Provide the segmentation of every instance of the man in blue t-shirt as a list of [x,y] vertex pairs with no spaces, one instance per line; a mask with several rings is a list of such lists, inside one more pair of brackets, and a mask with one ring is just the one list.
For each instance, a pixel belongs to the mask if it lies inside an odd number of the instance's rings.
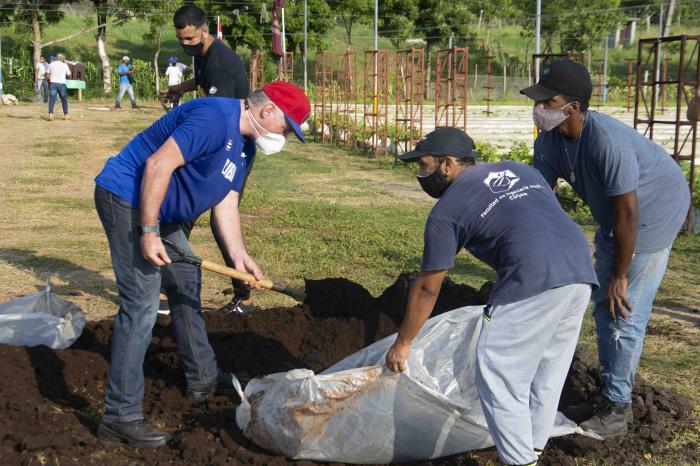
[[133,69],[130,63],[130,59],[127,55],[122,58],[122,62],[117,69],[117,74],[120,76],[119,81],[119,89],[115,103],[115,108],[120,109],[121,107],[121,100],[124,94],[127,93],[130,99],[132,108],[137,109],[138,107],[135,101],[132,84],[133,80]]
[[677,162],[661,147],[612,117],[588,109],[592,86],[589,74],[583,65],[567,60],[552,62],[537,84],[520,91],[535,101],[533,115],[540,132],[534,147],[534,165],[553,188],[560,177],[570,184],[576,193],[590,208],[599,228],[595,236],[596,273],[601,287],[592,295],[600,361],[602,390],[585,403],[565,409],[564,413],[577,422],[582,422],[581,427],[606,439],[625,435],[632,418],[631,399],[634,376],[642,351],[645,332],[655,295],[665,272],[672,244],[688,213],[690,197],[685,177]]
[[212,98],[196,99],[174,109],[131,140],[118,155],[109,159],[96,179],[95,200],[97,210],[108,239],[121,303],[114,327],[104,413],[97,432],[101,438],[125,442],[140,447],[156,447],[165,444],[171,435],[156,430],[144,421],[141,404],[144,386],[143,362],[157,314],[161,281],[168,297],[175,334],[185,371],[188,397],[201,402],[214,395],[221,382],[231,383],[231,377],[218,370],[214,353],[208,341],[200,302],[201,270],[189,263],[171,261],[161,238],[165,238],[191,254],[183,223],[211,208],[222,251],[236,269],[253,274],[258,280],[264,276],[246,250],[237,202],[249,167],[258,149],[265,154],[279,153],[292,130],[304,142],[300,126],[309,114],[310,107],[308,99],[302,90],[288,82],[273,82],[251,93],[246,99]]
[[593,286],[597,285],[586,238],[572,220],[568,218],[542,176],[530,166],[514,162],[475,164],[474,142],[463,131],[453,128],[439,128],[427,135],[414,149],[400,157],[405,162],[418,162],[418,182],[428,194],[439,199],[429,215],[425,229],[421,272],[411,287],[405,316],[396,340],[386,357],[388,367],[396,372],[404,370],[411,343],[431,313],[447,271],[455,265],[455,255],[463,248],[497,271],[497,281],[484,312],[484,319],[477,346],[477,386],[485,418],[501,458],[506,465],[535,464],[550,435],[554,422],[559,398],[576,345],[582,320]]

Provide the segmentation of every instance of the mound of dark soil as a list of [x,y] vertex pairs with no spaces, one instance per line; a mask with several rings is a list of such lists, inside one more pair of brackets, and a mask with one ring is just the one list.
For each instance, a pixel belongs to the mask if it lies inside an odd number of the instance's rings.
[[[69,350],[53,351],[43,347],[31,348],[0,346],[0,464],[121,465],[208,465],[231,464],[280,465],[293,463],[281,457],[269,454],[247,441],[235,425],[236,400],[218,396],[202,404],[194,404],[184,396],[185,385],[178,354],[168,317],[159,316],[144,366],[146,376],[144,410],[147,419],[160,428],[177,433],[169,445],[156,450],[138,449],[99,440],[94,434],[99,419],[108,363],[112,321],[90,322],[77,342]],[[416,275],[403,274],[376,299],[361,286],[344,279],[307,281],[308,303],[291,308],[262,309],[252,314],[230,315],[217,311],[205,313],[210,339],[221,367],[230,371],[246,371],[254,376],[304,367],[319,371],[375,341],[395,332],[403,314],[409,286]],[[635,415],[639,421],[620,446],[576,437],[554,440],[542,462],[552,464],[573,464],[576,457],[591,455],[609,458],[620,464],[632,464],[646,452],[662,452],[674,430],[688,421],[691,409],[689,402],[671,391],[640,382],[635,392]],[[564,395],[568,401],[581,399],[597,388],[595,358],[579,352],[572,368]],[[490,283],[478,290],[446,280],[436,307],[436,314],[462,306],[485,303],[490,289]],[[495,450],[489,450],[437,460],[424,464],[477,464],[496,458]],[[697,458],[697,450],[688,454],[688,459]]]

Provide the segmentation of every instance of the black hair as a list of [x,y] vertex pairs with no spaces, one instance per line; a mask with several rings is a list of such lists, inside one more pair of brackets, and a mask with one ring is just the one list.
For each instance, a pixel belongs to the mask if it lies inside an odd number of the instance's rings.
[[587,111],[589,107],[590,96],[586,97],[572,96],[566,95],[562,95],[563,100],[567,103],[575,102],[579,102],[580,106],[580,111],[583,112]]
[[182,29],[188,26],[192,26],[199,28],[207,25],[207,15],[203,10],[196,6],[192,5],[187,5],[178,9],[174,14],[173,19],[174,27],[177,29]]

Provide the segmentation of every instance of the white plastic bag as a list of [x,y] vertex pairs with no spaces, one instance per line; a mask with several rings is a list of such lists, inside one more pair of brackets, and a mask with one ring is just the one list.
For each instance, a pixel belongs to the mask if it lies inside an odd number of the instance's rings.
[[85,319],[83,314],[77,306],[55,295],[51,290],[50,284],[47,279],[44,290],[0,305],[0,343],[23,346],[33,346],[44,345],[53,349],[63,349],[68,347],[80,336],[85,324]]
[[[481,408],[475,381],[476,346],[482,323],[483,306],[472,306],[454,310],[428,320],[412,345],[406,371],[400,374],[393,373],[384,366],[385,355],[397,336],[392,335],[350,356],[318,375],[304,369],[270,375],[250,381],[241,397],[243,401],[236,412],[236,421],[246,437],[258,445],[293,459],[357,463],[382,463],[412,461],[439,457],[493,446]],[[551,436],[581,432],[579,427],[559,413]]]

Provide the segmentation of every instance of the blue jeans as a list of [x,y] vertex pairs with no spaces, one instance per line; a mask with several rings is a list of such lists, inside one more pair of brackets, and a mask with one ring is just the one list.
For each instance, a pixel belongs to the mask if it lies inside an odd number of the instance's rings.
[[591,295],[594,305],[593,314],[596,324],[599,359],[602,366],[601,381],[604,387],[602,394],[612,402],[630,404],[635,372],[642,352],[646,327],[650,316],[655,295],[664,275],[672,246],[650,254],[634,254],[628,273],[628,299],[634,311],[628,314],[628,321],[618,316],[617,324],[613,321],[609,311],[606,295],[609,286],[615,248],[611,238],[602,238],[599,231],[595,239],[595,269],[601,287]]
[[120,83],[119,88],[118,94],[115,102],[115,106],[120,106],[122,97],[123,97],[124,93],[127,93],[130,99],[132,107],[135,107],[136,105],[135,99],[132,86],[130,83]]
[[41,99],[41,94],[43,89],[43,102],[47,104],[49,97],[49,85],[46,79],[39,79],[36,84],[36,100],[38,104]]
[[65,83],[55,83],[51,82],[50,87],[49,114],[53,114],[53,110],[57,99],[57,94],[61,100],[63,112],[64,116],[68,114],[67,88]]
[[[179,262],[161,268],[154,266],[143,258],[137,228],[140,222],[140,212],[124,200],[97,186],[95,192],[95,205],[108,239],[121,304],[115,321],[111,345],[111,359],[105,396],[104,423],[127,422],[143,418],[141,402],[144,394],[144,382],[143,363],[157,315],[161,280],[168,298],[176,339],[185,371],[185,377],[189,388],[197,388],[211,383],[217,379],[217,365],[214,352],[208,341],[200,300],[201,282],[201,270],[193,265]],[[178,225],[161,225],[161,236],[168,239],[191,254],[191,250],[182,230]]]

